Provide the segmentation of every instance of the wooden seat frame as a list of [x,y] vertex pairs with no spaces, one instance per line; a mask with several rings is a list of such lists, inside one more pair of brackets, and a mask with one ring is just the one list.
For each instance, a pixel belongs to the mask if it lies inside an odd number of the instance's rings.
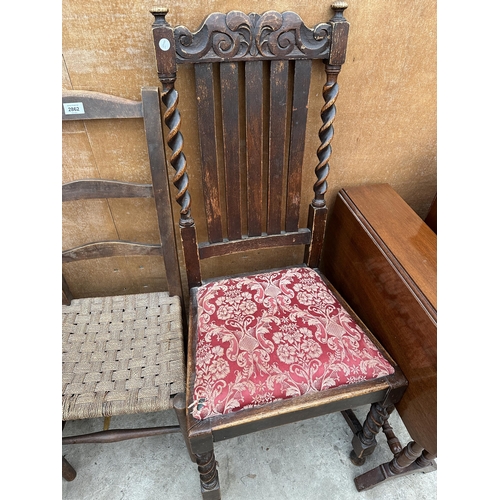
[[[189,331],[187,369],[187,407],[193,402],[197,329],[197,291],[202,282],[200,260],[248,250],[291,245],[305,245],[304,264],[312,268],[319,267],[327,213],[325,197],[338,90],[337,77],[345,60],[349,24],[344,17],[345,2],[336,1],[333,5],[333,18],[309,30],[296,13],[270,11],[260,15],[233,11],[228,14],[214,13],[208,16],[198,30],[192,33],[184,26],[170,27],[165,18],[167,10],[151,11],[155,18],[152,28],[159,78],[163,85],[162,100],[165,106],[164,122],[168,130],[167,142],[172,152],[170,162],[175,171],[176,200],[180,207],[180,228],[190,293]],[[354,433],[352,458],[361,462],[376,446],[375,436],[404,392],[407,382],[400,369],[374,337],[367,333],[374,343],[395,368],[393,375],[292,398],[199,421],[188,412],[188,439],[199,470],[203,500],[220,499],[220,489],[214,451],[214,442],[276,426],[342,410]],[[196,83],[200,137],[201,167],[209,241],[199,244],[191,211],[191,198],[188,188],[187,162],[183,150],[184,140],[180,129],[179,96],[175,86],[177,67],[182,64],[193,64]],[[321,111],[320,145],[317,152],[316,180],[306,228],[299,228],[300,196],[310,78],[313,59],[324,60],[327,81],[323,88],[324,105]],[[217,156],[223,156],[225,189],[225,204],[220,201]],[[370,413],[362,427],[350,409],[371,403]],[[247,179],[247,220],[243,222],[241,182],[245,163]],[[325,279],[329,288],[355,319],[359,318]],[[218,141],[213,137],[221,122],[223,153],[218,153]],[[263,82],[269,82],[267,102],[261,90]],[[263,172],[266,147],[268,152],[267,177]],[[246,106],[236,106],[243,92]],[[241,143],[246,137],[246,151],[240,154]],[[220,116],[215,115],[216,102],[220,102]],[[283,183],[287,185],[288,195],[282,196]],[[289,74],[294,74],[295,83],[289,85]],[[227,227],[223,227],[224,204]],[[257,188],[267,178],[267,187]],[[262,191],[267,189],[267,203]],[[267,211],[261,218],[263,204]]]
[[[66,183],[62,187],[62,202],[86,199],[134,198],[140,197],[154,198],[159,228],[160,244],[125,241],[96,241],[63,251],[62,256],[63,264],[82,260],[109,257],[150,256],[162,256],[166,272],[167,285],[170,296],[179,296],[182,305],[182,289],[171,209],[170,191],[166,168],[166,160],[161,119],[160,96],[158,87],[143,87],[141,91],[141,102],[92,91],[63,91],[62,101],[63,105],[62,121],[77,120],[143,119],[147,144],[152,184],[143,184],[101,179],[83,179]],[[169,406],[175,410],[180,425],[133,429],[109,429],[109,417],[105,417],[104,430],[96,433],[63,437],[62,445],[86,443],[112,443],[125,440],[177,432],[182,432],[186,439],[185,395],[181,392],[171,396]],[[69,305],[74,298],[63,274],[62,296],[64,305]],[[63,477],[67,480],[73,480],[77,473],[63,456]],[[183,339],[180,350],[185,351]],[[180,324],[185,323],[180,316]],[[181,362],[185,361],[181,354]]]

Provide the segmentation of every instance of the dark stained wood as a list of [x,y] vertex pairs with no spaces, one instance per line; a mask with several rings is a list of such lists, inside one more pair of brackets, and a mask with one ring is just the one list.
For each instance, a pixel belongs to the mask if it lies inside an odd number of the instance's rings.
[[196,230],[194,224],[193,225],[183,226],[180,227],[182,244],[183,246],[189,288],[201,285],[201,272],[199,252],[196,237]]
[[99,179],[85,179],[67,183],[62,185],[62,202],[84,199],[116,198],[153,197],[152,185],[148,184],[141,184]]
[[[371,434],[381,425],[392,453],[395,455],[402,451],[402,447],[389,422],[388,418],[395,408],[393,405],[386,408],[379,408],[376,404],[371,406],[369,416],[363,427],[352,410],[343,411],[342,414],[354,434],[353,445],[354,448],[359,447],[363,448],[361,454],[357,453],[353,450],[350,457],[352,463],[358,466],[363,465],[366,459],[367,452],[370,447]],[[372,425],[366,425],[370,420]],[[368,439],[365,437],[368,433]]]
[[365,220],[370,224],[378,237],[394,257],[393,263],[396,267],[400,263],[399,273],[406,273],[406,280],[412,283],[413,291],[425,305],[426,310],[435,320],[437,308],[437,269],[436,236],[422,221],[395,191],[387,184],[380,184],[346,189],[340,194],[353,209],[360,212]]
[[213,243],[222,241],[223,236],[219,195],[220,197],[217,163],[217,151],[215,105],[214,82],[213,65],[209,63],[195,65],[195,75],[197,92],[200,97],[197,101],[198,121],[204,124],[205,133],[199,135],[204,195],[205,209],[207,221],[208,240]]
[[103,119],[130,118],[143,118],[142,102],[135,101],[93,91],[67,90],[62,91],[62,120]]
[[174,31],[165,22],[166,11],[161,8],[155,8],[150,11],[156,19],[152,26],[152,31],[156,56],[158,74],[164,77],[169,78],[176,74],[177,66],[175,57],[170,57],[175,45]]
[[437,195],[436,195],[433,200],[431,206],[425,219],[425,223],[437,234]]
[[315,169],[317,180],[314,186],[314,192],[315,194],[313,202],[314,207],[320,208],[325,206],[325,195],[327,188],[327,178],[329,174],[329,160],[332,154],[332,150],[330,145],[334,134],[333,122],[336,115],[336,108],[335,103],[338,96],[338,90],[337,77],[340,66],[334,67],[326,64],[325,69],[327,80],[323,87],[323,94],[324,104],[321,111],[322,125],[319,132],[319,136],[321,143],[317,151],[317,155],[319,162]]
[[[163,256],[169,292],[173,295],[183,296],[171,210],[170,192],[166,170],[166,161],[161,118],[160,95],[157,87],[144,87],[141,91],[141,101],[134,101],[96,92],[82,91],[63,92],[63,105],[69,103],[82,103],[83,114],[63,115],[63,120],[72,119],[86,120],[142,118],[144,125],[152,180],[152,184],[140,184],[108,179],[82,179],[67,183],[62,186],[62,202],[70,202],[81,199],[154,197],[161,245],[143,242],[121,241],[93,241],[62,252],[62,264],[81,260],[120,256]],[[66,283],[66,291],[63,287],[63,299],[72,293]]]
[[389,185],[355,187],[342,190],[336,200],[326,234],[321,267],[323,271],[401,367],[409,382],[408,390],[396,407],[412,438],[430,453],[437,454],[437,315],[436,288],[436,236]]
[[332,152],[330,144],[333,138],[334,133],[333,124],[336,114],[336,108],[335,103],[338,96],[338,88],[337,79],[342,65],[345,61],[349,28],[349,24],[343,16],[343,9],[347,8],[347,3],[343,2],[338,2],[338,8],[335,8],[335,3],[332,7],[335,12],[332,20],[332,31],[330,41],[330,52],[328,62],[325,66],[325,71],[327,76],[327,80],[323,88],[323,96],[325,104],[322,108],[321,113],[323,124],[320,130],[319,135],[321,143],[317,151],[319,163],[316,167],[315,171],[317,178],[314,188],[315,196],[312,204],[316,207],[321,207],[325,205],[324,196],[327,188],[327,184],[326,180],[329,173],[329,159]]
[[180,426],[176,425],[174,426],[162,426],[149,428],[127,429],[119,429],[107,430],[83,435],[62,437],[62,445],[75,444],[106,443],[112,443],[139,438],[156,436],[180,432]]
[[[274,11],[268,11],[261,15],[254,13],[248,14],[238,11],[232,11],[227,14],[213,13],[208,16],[198,30],[192,33],[185,26],[179,26],[174,29],[177,63],[202,62],[212,62],[281,59],[329,59],[331,24],[321,23],[311,29],[305,26],[301,18],[294,12],[279,13]],[[169,73],[163,69],[166,65],[160,60],[159,73]],[[220,43],[221,37],[222,33],[224,42]]]
[[245,102],[246,108],[246,138],[248,147],[246,148],[247,162],[247,185],[253,187],[247,191],[248,209],[248,236],[257,236],[262,233],[263,193],[262,189],[263,173],[263,94],[262,90],[263,72],[263,63],[259,61],[245,63],[245,82],[246,98]]
[[172,216],[170,190],[167,175],[167,169],[163,138],[163,132],[161,114],[159,88],[144,87],[141,91],[144,113],[144,126],[146,135],[154,195],[160,235],[162,254],[166,271],[169,292],[180,297],[183,295]]
[[276,235],[263,235],[258,237],[246,238],[235,241],[228,241],[217,244],[209,244],[203,243],[199,244],[199,255],[201,259],[223,255],[229,253],[241,252],[252,249],[259,248],[259,243],[262,248],[270,248],[279,246],[298,245],[306,245],[310,243],[311,237],[311,233],[309,229],[301,229],[294,233],[284,233]]
[[[194,62],[197,78],[198,102],[212,95],[212,77],[198,75],[208,71],[206,62],[219,62],[225,167],[226,207],[229,240],[236,241],[242,237],[241,204],[242,192],[247,196],[247,236],[280,234],[286,225],[295,232],[300,206],[300,174],[302,167],[304,124],[299,123],[307,116],[307,81],[309,77],[310,59],[322,59],[328,62],[331,49],[345,53],[346,35],[333,43],[330,36],[335,24],[348,24],[342,14],[345,4],[341,2],[334,10],[334,18],[311,29],[305,26],[298,15],[292,12],[280,13],[272,11],[259,15],[233,11],[227,14],[217,13],[209,15],[198,31],[194,32],[183,26],[171,27],[165,20],[166,11],[159,9],[154,12],[153,34],[159,77],[163,84],[162,100],[165,106],[164,122],[169,131],[167,141],[172,152],[170,161],[175,171],[174,183],[178,190],[176,199],[181,207],[181,227],[191,227],[194,223],[191,217],[191,199],[188,187],[187,161],[183,152],[183,141],[177,91],[175,87],[177,65]],[[332,123],[335,116],[334,102],[338,93],[336,79],[341,65],[332,59],[336,66],[326,65],[328,81],[324,91],[325,109],[322,113],[321,154],[320,162],[316,168],[315,209],[323,208],[331,140],[333,133]],[[220,199],[206,202],[209,233],[208,243],[216,242],[218,249],[210,253],[203,242],[203,251],[198,252],[194,247],[197,243],[196,233],[185,239],[184,250],[187,267],[200,267],[200,263],[189,260],[221,252],[220,230],[215,237],[211,234],[217,215],[211,205],[222,204]],[[199,135],[205,141],[213,141],[211,156],[215,158],[217,140],[204,138],[214,129],[211,102],[202,104],[208,109],[199,113]],[[319,231],[311,254],[311,265],[318,260],[325,215],[321,209],[311,226]],[[246,134],[239,132],[241,105],[236,106],[242,78],[247,79],[240,88],[245,90]],[[246,140],[247,185],[245,191],[240,190],[241,151],[243,134]],[[264,144],[268,146],[267,155],[270,159],[267,186],[260,187]],[[263,61],[270,61],[269,112],[265,114],[266,106]],[[288,91],[289,63],[290,59],[296,67],[297,84]],[[208,184],[204,186],[205,196],[217,196],[216,190]],[[262,211],[267,209],[266,228],[262,228]],[[266,240],[255,240],[255,249],[261,249]],[[203,173],[203,180],[213,182],[214,176]],[[227,251],[237,251],[240,245],[227,245]],[[159,46],[162,39],[168,40],[168,48]],[[197,282],[199,273],[195,271],[192,285]],[[293,94],[293,102],[287,103],[288,94]],[[245,65],[244,74],[239,69],[243,61]],[[246,241],[243,246],[246,250],[252,244]],[[269,139],[262,136],[269,128]],[[286,187],[292,191],[283,197]],[[285,145],[291,137],[292,146]],[[264,191],[267,195],[265,202],[262,198]]]
[[[395,456],[401,452],[403,448],[391,425],[388,419],[383,425],[382,429],[386,437],[388,446],[393,454]],[[390,410],[394,411],[394,407]]]
[[67,481],[71,481],[74,480],[77,474],[75,470],[71,465],[65,458],[66,457],[62,457],[62,474],[63,478]]
[[414,442],[410,442],[402,451],[399,455],[394,458],[389,465],[389,469],[395,474],[398,474],[402,472],[421,455],[424,450],[422,446]]
[[346,57],[347,42],[349,31],[349,23],[345,22],[345,18],[343,17],[343,13],[340,9],[336,11],[332,20],[333,22],[331,37],[331,44],[329,58],[329,65],[334,66],[340,66],[345,63]]
[[[380,402],[386,407],[392,406],[392,396],[399,400],[406,387],[407,382],[398,366],[393,375],[357,384],[353,384],[289,399],[274,402],[261,407],[250,408],[200,421],[196,420],[188,413],[189,436],[194,453],[206,453],[215,442],[257,431],[338,411],[342,411],[359,406]],[[197,288],[192,288],[191,292],[187,365],[187,402],[194,400],[192,394],[195,376],[194,367],[196,356]],[[325,282],[335,296],[383,354],[391,361],[390,356],[381,344],[366,327],[356,313],[326,278]]]
[[195,455],[200,477],[201,489],[204,500],[220,500],[218,471],[213,449],[208,452]]
[[355,434],[352,442],[353,448],[350,458],[355,465],[362,465],[368,455],[372,454],[377,444],[376,440],[376,436],[381,428],[385,425],[389,417],[389,408],[383,406],[377,402],[371,404],[370,410],[368,416],[363,424],[360,432]]
[[224,168],[225,174],[227,217],[227,231],[229,240],[235,240],[241,238],[241,195],[240,172],[240,140],[239,117],[239,72],[237,63],[220,63],[221,94],[222,116],[222,131],[224,147]]
[[[92,259],[104,257],[145,255],[150,256],[162,256],[166,273],[169,294],[182,297],[182,291],[174,230],[172,219],[170,193],[167,174],[160,104],[160,96],[158,88],[146,87],[141,89],[141,101],[137,102],[97,93],[76,91],[63,95],[63,103],[76,103],[70,109],[84,109],[86,114],[78,114],[65,117],[63,111],[63,119],[81,119],[79,120],[138,118],[143,119],[152,181],[152,185],[128,183],[114,180],[84,179],[69,183],[63,186],[63,201],[71,203],[75,200],[85,199],[106,198],[153,197],[155,201],[161,245],[155,244],[125,241],[98,241],[85,244],[62,252],[62,262],[67,263],[85,259]],[[174,432],[187,433],[184,413],[178,413],[178,418],[185,420],[178,426],[132,429],[106,430],[98,433],[66,437],[62,439],[62,444],[93,443],[108,443],[148,436],[156,436]],[[71,481],[76,473],[63,457],[63,477]],[[63,303],[70,303],[72,296],[63,275]]]
[[[212,432],[215,442],[233,438],[250,433],[278,426],[336,412],[340,412],[347,409],[370,404],[377,400],[383,400],[388,391],[386,382],[385,384],[365,386],[366,391],[346,390],[338,390],[334,397],[329,398],[327,394],[321,393],[321,397],[312,398],[308,401],[303,400],[301,395],[301,401],[294,401],[293,405],[288,407],[284,404],[274,403],[267,405],[265,409],[251,410],[241,410],[235,414],[239,418],[225,418],[228,416],[214,417],[211,424]],[[265,419],[261,418],[265,414]]]
[[187,161],[183,151],[184,143],[183,135],[180,130],[181,124],[181,118],[178,108],[179,96],[175,84],[177,76],[176,51],[176,44],[173,28],[166,22],[165,17],[167,12],[160,8],[151,11],[155,18],[152,28],[157,65],[158,75],[163,85],[161,98],[165,108],[163,116],[163,121],[169,131],[166,141],[171,151],[170,163],[175,171],[173,182],[177,190],[176,201],[181,208],[179,224],[189,289],[201,284],[201,271],[194,220],[191,215],[191,197],[188,190],[189,182],[187,171]]
[[[348,24],[343,15],[347,3],[337,0],[333,4],[334,17],[327,23],[321,23],[312,29],[307,28],[297,14],[270,11],[263,14],[244,14],[238,11],[210,14],[196,33],[183,26],[172,27],[162,18],[167,12],[155,11],[154,38],[159,77],[163,84],[164,122],[168,130],[168,144],[172,151],[171,163],[176,173],[177,200],[181,208],[180,224],[191,300],[189,311],[187,362],[187,407],[193,402],[198,316],[197,292],[202,283],[200,259],[227,256],[242,251],[294,244],[305,244],[305,265],[315,267],[319,264],[327,214],[325,199],[334,120],[336,112],[335,103],[338,93],[337,79],[347,43]],[[197,462],[203,500],[220,499],[220,489],[213,442],[272,427],[366,404],[374,404],[372,412],[359,430],[360,436],[353,446],[362,457],[373,449],[376,431],[384,426],[389,410],[403,395],[408,383],[400,368],[396,366],[394,375],[275,402],[197,421],[187,409],[188,440]],[[200,66],[209,62],[220,62],[220,78],[228,232],[227,238],[219,242],[211,241],[198,243],[194,221],[191,216],[191,202],[178,103],[179,96],[175,87],[177,65],[191,63]],[[307,228],[299,228],[301,178],[309,89],[311,59],[325,60],[326,80],[323,90],[324,105],[321,114],[319,161],[315,169],[316,179]],[[395,364],[383,347],[325,278],[332,292],[391,363]],[[197,118],[210,117],[198,123],[200,136],[213,133],[212,102],[207,102]],[[212,76],[199,77],[207,68],[196,69],[198,100],[211,95]],[[248,235],[242,235],[241,193],[247,194]],[[176,41],[162,52],[159,33]],[[382,416],[373,432],[370,426],[375,413]],[[263,175],[265,157],[269,157],[268,176]],[[215,190],[205,187],[205,193],[216,195]],[[294,72],[296,80],[293,84],[288,80]],[[246,159],[239,156],[246,147]],[[265,82],[268,64],[270,79]],[[246,175],[239,175],[246,164]],[[207,218],[212,217],[210,203]],[[240,114],[244,108],[245,120]],[[248,183],[241,188],[240,181]],[[212,156],[217,156],[212,146]]]
[[411,442],[389,462],[382,464],[375,468],[362,474],[354,479],[355,484],[358,491],[363,491],[368,490],[385,481],[417,472],[422,473],[435,471],[437,467],[433,459],[435,458],[415,442]]
[[155,256],[162,255],[161,245],[144,244],[121,241],[107,241],[105,242],[98,242],[86,244],[81,246],[66,250],[62,252],[62,262],[65,263],[88,259],[92,259],[108,257],[127,256],[141,255],[150,256]]
[[185,393],[179,393],[174,396],[173,405],[179,424],[180,431],[183,436],[187,450],[192,462],[196,462],[196,456],[192,453],[187,431],[187,421],[185,416],[186,414],[186,397]]
[[327,216],[327,207],[317,208],[311,204],[309,208],[308,225],[311,229],[312,237],[310,245],[306,247],[304,260],[308,266],[313,267],[319,266],[323,245]]
[[73,296],[67,283],[63,275],[62,277],[62,304],[65,305],[70,305],[71,301],[73,300]]
[[270,111],[269,115],[270,119],[269,134],[269,166],[267,234],[277,234],[281,231],[282,223],[282,203],[285,161],[287,118],[288,72],[288,61],[272,61],[270,73]]
[[299,60],[295,62],[293,89],[293,100],[291,116],[291,122],[290,143],[288,161],[288,181],[287,190],[288,196],[287,201],[285,227],[285,231],[296,231],[299,225],[300,207],[300,197],[296,195],[301,192],[302,172],[302,165],[304,157],[304,151],[306,128],[308,109],[308,102],[312,62],[311,60]]

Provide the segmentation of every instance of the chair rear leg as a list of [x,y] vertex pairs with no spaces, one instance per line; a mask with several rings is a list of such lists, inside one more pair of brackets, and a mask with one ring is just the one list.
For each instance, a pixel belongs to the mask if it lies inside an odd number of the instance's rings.
[[67,481],[73,481],[77,475],[75,470],[71,465],[65,458],[63,455],[62,460],[62,474],[63,478]]
[[366,457],[373,453],[377,445],[376,436],[389,417],[390,413],[395,407],[392,406],[388,408],[378,403],[373,403],[363,425],[361,430],[354,435],[352,442],[353,449],[351,452],[350,459],[354,465],[362,465],[365,461]]
[[189,455],[192,462],[196,462],[196,458],[191,449],[191,446],[188,438],[187,431],[187,424],[186,401],[186,397],[185,393],[178,393],[174,398],[173,402],[173,406],[177,417],[181,432],[183,436],[187,449]]

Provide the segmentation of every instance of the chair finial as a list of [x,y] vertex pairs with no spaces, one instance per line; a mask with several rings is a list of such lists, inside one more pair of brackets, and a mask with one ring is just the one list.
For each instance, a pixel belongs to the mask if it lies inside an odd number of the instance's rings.
[[346,1],[338,0],[334,0],[331,6],[331,7],[334,12],[334,18],[331,20],[335,19],[337,20],[344,19],[343,12],[344,10],[348,8],[348,4]]
[[154,24],[165,24],[166,21],[165,18],[169,11],[169,9],[165,7],[155,7],[150,10],[150,12],[155,18]]
[[334,0],[331,7],[335,10],[338,9],[346,10],[344,9],[348,8],[348,4],[346,1],[338,0]]

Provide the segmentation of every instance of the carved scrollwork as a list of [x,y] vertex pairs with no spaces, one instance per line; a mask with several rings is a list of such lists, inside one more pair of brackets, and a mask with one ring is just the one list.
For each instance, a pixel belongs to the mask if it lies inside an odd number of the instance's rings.
[[321,23],[312,29],[308,28],[297,14],[292,12],[279,13],[274,11],[269,11],[261,15],[254,13],[248,14],[238,11],[232,11],[227,14],[214,13],[207,17],[201,28],[193,33],[183,26],[176,27],[174,31],[176,44],[176,56],[178,62],[198,60],[203,60],[212,62],[225,60],[227,58],[235,58],[243,60],[281,58],[298,59],[302,57],[313,58],[324,58],[328,56],[330,44],[331,25],[327,23]]

